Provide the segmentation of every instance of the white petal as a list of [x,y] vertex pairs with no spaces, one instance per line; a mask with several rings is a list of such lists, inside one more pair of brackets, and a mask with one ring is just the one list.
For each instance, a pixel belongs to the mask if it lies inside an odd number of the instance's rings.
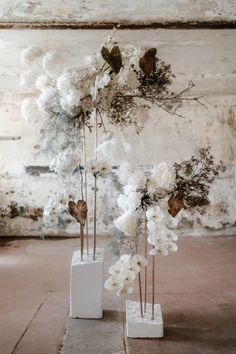
[[34,98],[27,98],[23,100],[21,107],[21,112],[23,117],[26,121],[30,123],[34,123],[38,121],[41,117],[39,110],[38,111],[37,100]]

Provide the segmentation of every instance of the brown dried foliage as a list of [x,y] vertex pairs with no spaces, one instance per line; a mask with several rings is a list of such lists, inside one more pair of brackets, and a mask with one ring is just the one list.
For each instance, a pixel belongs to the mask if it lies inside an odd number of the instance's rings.
[[84,226],[87,218],[87,211],[88,211],[87,207],[87,203],[83,200],[79,200],[77,203],[73,201],[69,201],[68,205],[69,211],[69,212],[80,224]]

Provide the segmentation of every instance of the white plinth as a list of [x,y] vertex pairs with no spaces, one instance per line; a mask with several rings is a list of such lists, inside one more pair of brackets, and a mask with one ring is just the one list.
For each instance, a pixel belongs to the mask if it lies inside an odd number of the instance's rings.
[[80,250],[74,251],[71,266],[70,289],[70,316],[73,318],[102,318],[103,311],[102,308],[102,298],[104,283],[103,277],[104,259],[104,249],[97,249],[96,256],[96,260],[92,260],[92,251],[90,248],[89,252],[89,256],[84,255],[83,261],[81,263],[80,254]]
[[144,318],[141,318],[140,313],[140,302],[127,300],[126,303],[126,331],[127,337],[136,338],[159,338],[163,337],[164,333],[163,328],[163,320],[162,316],[161,307],[158,303],[154,305],[154,310],[155,316],[154,320],[151,320],[151,311],[152,305],[148,303],[146,309],[147,307],[147,312]]

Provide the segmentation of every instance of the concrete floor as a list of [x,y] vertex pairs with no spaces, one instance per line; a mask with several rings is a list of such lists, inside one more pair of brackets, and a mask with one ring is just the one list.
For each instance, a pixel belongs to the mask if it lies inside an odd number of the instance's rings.
[[[179,242],[179,252],[166,257],[158,256],[156,274],[157,278],[156,299],[162,306],[165,329],[165,337],[159,340],[127,339],[124,335],[124,318],[120,299],[108,292],[104,291],[104,320],[68,320],[69,298],[69,270],[72,252],[79,244],[79,239],[49,240],[23,239],[0,239],[0,354],[58,354],[63,340],[62,354],[179,354],[236,354],[236,279],[235,275],[236,263],[236,237],[223,237],[182,237]],[[107,248],[105,270],[113,258]],[[67,336],[62,337],[66,326],[68,326]],[[100,246],[105,246],[108,240],[102,240]],[[137,298],[137,288],[134,294],[129,298]]]

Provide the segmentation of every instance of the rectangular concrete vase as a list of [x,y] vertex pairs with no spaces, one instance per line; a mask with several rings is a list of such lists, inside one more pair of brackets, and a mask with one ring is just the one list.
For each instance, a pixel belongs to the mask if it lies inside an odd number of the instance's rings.
[[96,260],[92,260],[92,251],[90,248],[89,252],[89,256],[84,255],[83,261],[81,263],[80,255],[80,251],[74,251],[71,265],[70,288],[70,316],[73,318],[102,318],[103,313],[102,306],[102,298],[104,283],[103,277],[104,267],[104,249],[97,249]]
[[152,306],[148,303],[146,307],[147,311],[144,318],[141,318],[140,313],[140,302],[127,300],[126,303],[126,331],[127,337],[134,338],[159,338],[163,337],[164,333],[163,326],[163,320],[162,316],[161,307],[159,304],[155,304],[154,309],[155,316],[153,321],[151,318],[151,310]]

